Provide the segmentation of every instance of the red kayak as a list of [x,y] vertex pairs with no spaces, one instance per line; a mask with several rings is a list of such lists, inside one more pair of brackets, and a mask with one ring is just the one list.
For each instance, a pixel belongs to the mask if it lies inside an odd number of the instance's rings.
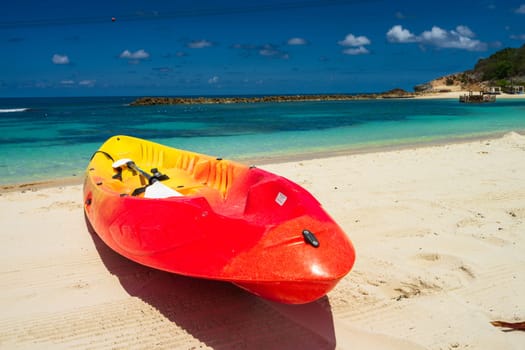
[[297,304],[311,302],[325,295],[350,271],[355,259],[354,249],[347,236],[310,193],[298,185],[282,177],[257,168],[188,151],[173,148],[127,136],[115,136],[106,141],[94,154],[88,166],[84,186],[84,203],[86,216],[96,232],[107,245],[120,254],[136,262],[158,269],[183,275],[231,282],[250,292],[273,301]]

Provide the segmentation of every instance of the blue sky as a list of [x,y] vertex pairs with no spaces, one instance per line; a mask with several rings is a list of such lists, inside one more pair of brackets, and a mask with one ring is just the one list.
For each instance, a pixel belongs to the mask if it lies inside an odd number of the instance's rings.
[[414,85],[448,74],[472,68],[476,61],[506,47],[521,47],[525,42],[525,0],[509,1],[482,0],[474,1],[350,1],[324,0],[204,1],[150,0],[33,1],[20,0],[3,3],[0,15],[0,96],[183,95],[215,95],[379,92],[399,87],[412,91]]

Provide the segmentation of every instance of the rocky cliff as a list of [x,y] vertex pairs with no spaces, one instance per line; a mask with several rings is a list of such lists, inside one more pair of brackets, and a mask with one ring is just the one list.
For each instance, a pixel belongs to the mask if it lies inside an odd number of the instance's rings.
[[511,85],[525,85],[525,44],[520,48],[506,48],[499,51],[486,58],[479,59],[474,68],[460,73],[456,73],[435,79],[429,82],[415,86],[414,89],[416,93],[457,91],[464,90],[481,91],[489,86],[498,86],[504,88]]

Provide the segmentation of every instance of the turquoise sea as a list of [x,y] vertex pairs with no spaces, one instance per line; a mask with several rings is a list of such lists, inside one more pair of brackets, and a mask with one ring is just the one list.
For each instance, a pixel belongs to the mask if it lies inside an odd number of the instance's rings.
[[115,134],[125,134],[157,141],[179,148],[252,163],[292,156],[310,157],[318,153],[326,154],[357,151],[363,149],[482,137],[512,131],[525,131],[525,100],[498,100],[495,104],[479,105],[463,105],[454,99],[422,100],[418,99],[306,102],[217,105],[129,106],[134,97],[85,97],[78,98],[0,98],[0,184],[24,183],[73,176],[81,177],[92,154],[106,139]]

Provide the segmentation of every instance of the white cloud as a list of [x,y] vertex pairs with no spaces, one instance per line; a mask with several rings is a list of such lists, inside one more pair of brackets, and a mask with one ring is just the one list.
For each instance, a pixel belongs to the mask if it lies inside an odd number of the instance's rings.
[[363,36],[359,36],[357,37],[352,34],[348,34],[345,38],[344,40],[338,42],[339,45],[344,46],[348,46],[355,47],[359,46],[368,45],[371,43],[369,39],[367,37]]
[[525,4],[522,4],[520,7],[515,10],[515,13],[520,14],[525,14]]
[[290,58],[289,54],[285,51],[281,49],[279,45],[269,44],[260,45],[250,44],[238,44],[240,43],[231,45],[232,50],[233,49],[241,51],[240,55],[244,57],[250,57],[258,55],[274,59],[283,59],[285,60]]
[[471,39],[476,35],[466,26],[458,26],[455,31],[446,31],[436,26],[434,26],[431,31],[426,31],[422,33],[421,38],[422,38],[421,43],[432,45],[443,48],[451,48],[464,49],[470,51],[482,51],[487,49],[487,44],[483,43],[478,40]]
[[266,44],[259,48],[258,49],[258,53],[262,56],[277,58],[284,59],[289,59],[289,56],[287,52],[283,51],[277,46],[270,44]]
[[246,44],[236,43],[231,46],[232,48],[237,49],[246,50],[244,51],[258,50],[259,47],[257,45],[251,44]]
[[395,17],[398,19],[405,19],[406,17],[402,12],[398,11],[395,13]]
[[194,48],[198,49],[207,47],[211,47],[213,45],[212,42],[205,40],[200,40],[196,41],[192,41],[186,45],[190,48]]
[[421,35],[421,41],[424,42],[435,43],[442,42],[447,40],[447,35],[448,35],[446,31],[434,25],[430,31],[424,31]]
[[305,39],[297,37],[293,38],[290,38],[287,42],[288,45],[306,45],[308,43]]
[[145,59],[149,58],[150,54],[145,51],[146,50],[141,49],[134,52],[132,52],[128,50],[124,50],[119,56],[121,58],[134,60],[138,60]]
[[521,34],[517,35],[511,35],[510,38],[513,39],[517,40],[521,40],[525,41],[525,34]]
[[456,31],[459,35],[470,38],[475,37],[475,34],[471,31],[469,27],[461,25],[460,25],[456,27]]
[[409,31],[410,30],[405,29],[400,25],[395,25],[386,34],[388,41],[396,43],[404,43],[413,42],[417,41],[417,40],[416,36]]
[[215,84],[219,83],[220,79],[218,76],[214,76],[208,80],[208,83],[211,84]]
[[34,81],[36,82],[31,82],[26,86],[30,86],[32,85],[37,88],[48,88],[53,86],[53,84],[51,82],[47,81]]
[[78,85],[83,86],[92,87],[94,86],[96,81],[94,80],[83,80],[79,81]]
[[395,25],[386,33],[387,41],[394,43],[417,43],[434,46],[441,48],[451,48],[462,49],[470,51],[482,51],[486,50],[488,45],[478,40],[473,39],[475,35],[468,26],[459,25],[453,30],[448,31],[434,25],[431,30],[425,31],[418,36],[415,35],[400,25]]
[[367,54],[370,52],[364,46],[360,46],[356,48],[349,48],[344,50],[343,53],[349,55],[356,55]]
[[78,81],[78,83],[74,80],[69,79],[67,80],[61,80],[59,83],[65,87],[69,87],[79,85],[77,86],[89,87],[93,87],[95,84],[96,80],[84,80]]
[[348,34],[344,40],[338,42],[339,45],[349,48],[343,50],[343,53],[349,55],[357,55],[368,54],[369,50],[364,46],[372,43],[366,36],[355,36],[352,34]]
[[265,56],[274,56],[279,54],[279,51],[271,47],[266,46],[266,47],[261,48],[259,51],[260,55]]
[[70,61],[67,55],[54,54],[52,57],[52,61],[54,64],[65,65],[70,63]]

